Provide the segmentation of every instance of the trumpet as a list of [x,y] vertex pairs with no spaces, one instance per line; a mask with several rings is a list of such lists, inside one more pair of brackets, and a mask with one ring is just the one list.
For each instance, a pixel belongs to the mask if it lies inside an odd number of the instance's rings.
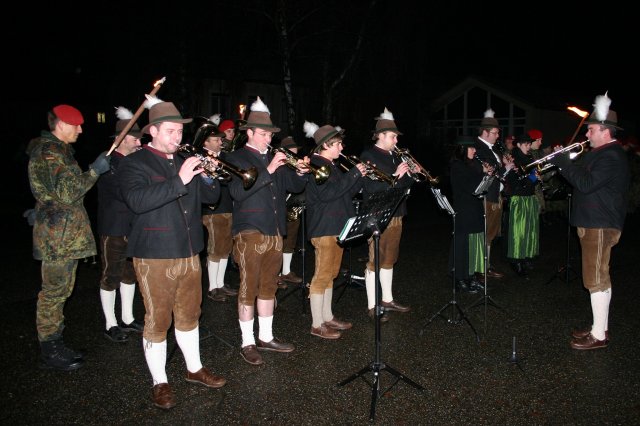
[[[233,173],[242,180],[244,189],[246,190],[252,187],[255,182],[258,175],[257,169],[254,166],[246,170],[238,168],[230,163],[224,161],[218,157],[214,157],[210,152],[203,149],[199,150],[192,145],[186,144],[179,146],[178,153],[185,157],[195,156],[201,161],[201,165],[208,177],[227,181],[231,179]],[[214,158],[218,163],[217,167],[213,162]]]
[[439,183],[439,178],[431,176],[431,174],[418,162],[415,159],[410,153],[408,149],[401,149],[394,145],[394,152],[399,155],[400,159],[404,162],[408,164],[409,168],[410,176],[417,182],[421,182],[428,181],[433,187]]
[[[283,152],[286,157],[286,165],[299,173],[304,173],[307,171],[298,167],[298,161],[300,158],[293,152],[287,148],[283,147],[275,148],[268,144],[266,145],[272,153]],[[316,184],[320,185],[326,182],[330,175],[331,171],[328,166],[316,167],[309,163],[304,163],[304,167],[308,169],[313,174]]]
[[[530,163],[526,165],[521,167],[521,171],[525,174],[528,174],[533,167],[537,168],[538,172],[541,174],[547,171],[555,166],[548,161],[553,158],[559,154],[570,152],[570,156],[573,159],[579,155],[584,151],[586,145],[590,143],[589,139],[584,141],[582,142],[577,142],[560,149],[549,154]],[[575,152],[571,152],[579,148],[579,151]]]
[[[388,175],[368,162],[364,162],[360,159],[354,155],[347,156],[341,153],[339,154],[343,158],[349,163],[353,166],[357,166],[359,164],[365,164],[365,176],[371,180],[385,182],[389,185],[394,186],[396,182],[396,178]],[[342,163],[338,163],[346,172],[350,169]]]

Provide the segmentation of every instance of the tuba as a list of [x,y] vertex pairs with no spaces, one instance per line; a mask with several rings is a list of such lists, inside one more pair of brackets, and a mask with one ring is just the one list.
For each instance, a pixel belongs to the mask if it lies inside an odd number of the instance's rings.
[[[306,172],[306,170],[302,170],[298,167],[298,163],[299,157],[293,152],[287,148],[283,147],[275,148],[268,144],[266,145],[272,153],[281,152],[285,154],[286,158],[286,165],[288,166],[297,172],[302,173]],[[313,174],[316,184],[320,185],[326,182],[330,175],[331,171],[326,165],[318,168],[309,163],[304,163],[306,168]]]
[[[244,189],[246,190],[251,188],[255,182],[258,175],[257,169],[254,166],[246,170],[238,168],[230,163],[226,162],[218,157],[214,157],[212,153],[204,149],[198,149],[192,145],[185,144],[179,146],[178,153],[185,157],[189,157],[194,156],[200,160],[205,172],[209,177],[228,181],[233,173],[242,180]],[[214,163],[213,160],[218,162],[217,167]]]

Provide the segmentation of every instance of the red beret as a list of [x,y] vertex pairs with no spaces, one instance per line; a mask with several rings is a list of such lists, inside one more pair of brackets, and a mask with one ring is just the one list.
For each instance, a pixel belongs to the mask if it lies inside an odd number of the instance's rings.
[[541,139],[543,136],[542,132],[540,130],[534,129],[532,129],[527,132],[530,138],[534,140],[534,141],[537,139]]
[[84,122],[83,116],[79,110],[69,105],[62,104],[55,107],[53,109],[54,114],[62,121],[68,124],[73,125],[82,125]]
[[219,130],[223,132],[229,129],[231,129],[235,128],[235,125],[233,121],[231,120],[223,120],[220,124],[218,128]]

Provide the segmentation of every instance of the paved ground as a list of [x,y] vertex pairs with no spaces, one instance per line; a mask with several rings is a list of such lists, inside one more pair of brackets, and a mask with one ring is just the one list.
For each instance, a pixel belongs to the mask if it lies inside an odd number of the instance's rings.
[[[334,314],[355,324],[336,342],[310,336],[310,313],[298,290],[287,298],[282,290],[274,325],[276,336],[296,344],[297,350],[289,354],[265,354],[265,364],[256,368],[244,362],[239,354],[240,337],[235,304],[203,301],[202,333],[215,333],[200,342],[203,364],[227,378],[228,384],[220,390],[211,390],[184,382],[185,368],[179,349],[168,363],[167,372],[179,404],[168,413],[154,408],[150,402],[151,383],[138,334],[124,344],[114,344],[102,335],[103,322],[98,293],[98,265],[80,264],[76,288],[66,307],[67,328],[64,337],[71,346],[88,350],[86,367],[71,373],[44,371],[37,368],[38,350],[34,323],[36,296],[40,285],[39,264],[30,258],[30,230],[19,216],[21,212],[5,209],[5,224],[18,236],[6,241],[0,298],[2,355],[2,396],[0,420],[3,424],[305,424],[368,424],[372,409],[371,371],[387,365],[425,389],[421,391],[384,368],[380,372],[381,389],[390,388],[374,405],[376,424],[640,424],[640,377],[638,345],[638,216],[630,217],[619,246],[614,249],[612,268],[614,291],[610,319],[611,345],[605,350],[578,352],[568,348],[570,329],[591,323],[590,304],[579,278],[556,275],[557,268],[566,263],[566,224],[559,221],[542,229],[542,254],[528,280],[517,278],[504,261],[503,246],[496,250],[496,266],[508,273],[502,281],[489,281],[488,300],[479,295],[461,295],[456,298],[472,325],[448,321],[455,309],[449,306],[441,316],[432,317],[453,298],[446,264],[451,226],[449,217],[440,212],[430,194],[417,189],[411,196],[400,259],[394,272],[394,293],[397,300],[411,305],[413,310],[406,314],[393,313],[391,321],[382,325],[378,347],[373,324],[365,314],[366,294],[357,287],[340,287],[336,292]],[[362,275],[364,246],[353,248],[354,273]],[[579,268],[578,244],[571,233],[570,264]],[[309,280],[314,268],[312,251],[306,251],[305,274]],[[138,293],[135,308],[137,318],[142,318],[144,309]],[[336,385],[364,369],[366,373],[341,387]],[[237,273],[228,272],[229,283],[237,287]],[[300,256],[294,257],[294,269],[301,274]],[[169,352],[176,343],[170,336]]]

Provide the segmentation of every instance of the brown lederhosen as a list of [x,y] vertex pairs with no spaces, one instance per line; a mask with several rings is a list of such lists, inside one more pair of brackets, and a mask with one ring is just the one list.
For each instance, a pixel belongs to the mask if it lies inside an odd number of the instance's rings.
[[121,283],[128,284],[134,284],[136,280],[135,272],[132,260],[126,256],[127,240],[126,236],[100,236],[100,253],[102,265],[102,275],[100,281],[100,289],[108,291],[113,291],[118,289]]
[[238,297],[239,304],[253,306],[257,295],[260,300],[274,300],[277,289],[278,274],[282,265],[282,250],[283,240],[282,236],[267,236],[256,230],[247,230],[234,235],[233,255],[240,268],[240,281]]
[[147,341],[158,343],[166,340],[167,331],[171,324],[172,314],[176,329],[182,331],[191,331],[197,327],[201,311],[202,292],[201,267],[199,255],[197,254],[189,258],[169,259],[155,259],[133,258],[134,265],[140,290],[143,297],[145,309],[145,324],[143,336]]
[[611,281],[609,271],[610,256],[612,247],[618,243],[621,235],[621,230],[610,228],[587,228],[577,227],[577,233],[580,240],[582,255],[582,264],[583,286],[592,293],[597,292],[604,291],[611,288]]
[[342,261],[343,251],[344,249],[337,244],[337,236],[324,236],[311,239],[311,243],[315,248],[315,272],[310,284],[309,294],[324,294],[326,289],[332,288],[334,279],[338,276]]
[[233,243],[232,236],[232,213],[220,213],[218,214],[207,214],[202,216],[202,221],[207,230],[208,235],[207,250],[207,257],[210,262],[218,262],[222,259],[227,259],[231,252]]
[[[397,261],[399,256],[399,249],[402,230],[402,217],[393,217],[384,231],[381,235],[379,241],[379,267],[382,269],[392,269],[394,265]],[[375,271],[375,246],[373,238],[370,238],[368,242],[369,246],[369,260],[366,265],[368,270]]]
[[501,232],[502,210],[502,198],[500,197],[498,203],[489,202],[485,200],[486,214],[486,243],[489,247],[491,243]]

